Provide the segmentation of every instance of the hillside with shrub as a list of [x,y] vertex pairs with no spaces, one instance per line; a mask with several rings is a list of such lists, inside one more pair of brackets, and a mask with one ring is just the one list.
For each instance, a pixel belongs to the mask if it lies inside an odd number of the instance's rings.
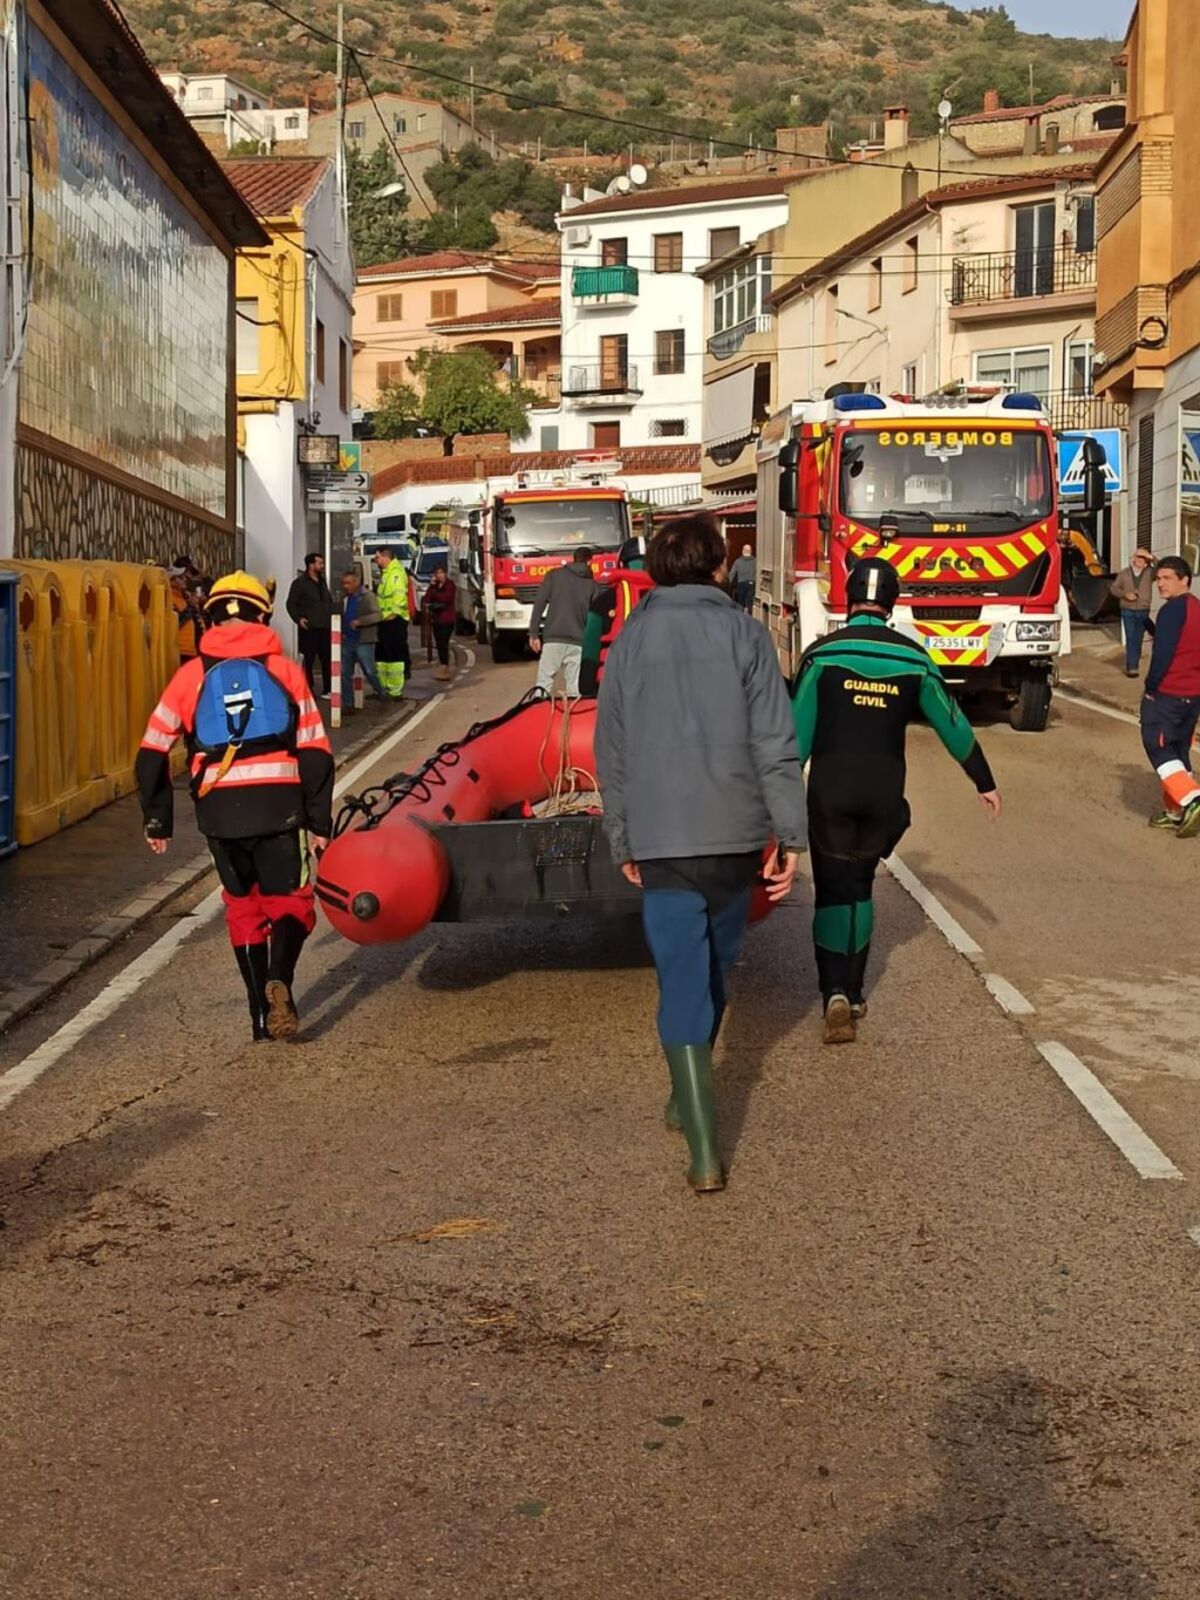
[[[934,128],[936,103],[946,93],[960,113],[980,109],[985,89],[996,88],[1004,105],[1028,104],[1031,71],[1037,101],[1060,93],[1108,90],[1113,41],[1061,39],[1018,31],[1002,5],[968,8],[925,0],[744,0],[732,9],[725,0],[425,0],[414,7],[348,0],[347,42],[390,60],[362,59],[375,89],[397,88],[463,107],[468,90],[433,74],[467,80],[473,66],[478,82],[503,92],[476,94],[479,123],[512,145],[541,138],[545,146],[619,154],[633,141],[640,154],[654,156],[675,130],[700,142],[770,143],[776,127],[832,120],[837,144],[862,136],[884,106],[902,101],[910,107],[916,133]],[[282,0],[300,23],[259,0],[124,0],[123,8],[155,63],[188,71],[226,71],[244,77],[276,98],[329,106],[334,98],[335,48],[302,24],[333,34],[337,0]],[[667,131],[660,134],[606,124],[578,114],[595,111]]]

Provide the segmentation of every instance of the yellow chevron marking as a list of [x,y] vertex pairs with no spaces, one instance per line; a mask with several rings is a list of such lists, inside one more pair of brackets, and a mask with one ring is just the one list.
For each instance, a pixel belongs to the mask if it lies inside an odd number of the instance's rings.
[[1044,551],[1044,545],[1037,535],[1032,533],[1026,533],[1021,536],[1021,541],[1033,555],[1041,555]]
[[976,546],[968,547],[968,554],[974,559],[981,559],[988,573],[994,576],[1005,576],[1005,568],[986,547],[978,545]]
[[1003,542],[996,547],[1014,569],[1018,570],[1027,563],[1027,556],[1010,542]]

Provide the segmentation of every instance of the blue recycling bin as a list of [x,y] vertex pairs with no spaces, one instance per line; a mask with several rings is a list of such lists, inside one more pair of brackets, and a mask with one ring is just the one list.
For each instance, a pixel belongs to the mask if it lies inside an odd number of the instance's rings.
[[15,850],[16,728],[16,667],[18,574],[11,572],[0,572],[0,857]]

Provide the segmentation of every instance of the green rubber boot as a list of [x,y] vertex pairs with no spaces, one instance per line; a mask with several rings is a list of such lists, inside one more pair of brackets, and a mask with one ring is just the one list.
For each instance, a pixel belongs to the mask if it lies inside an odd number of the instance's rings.
[[664,1104],[663,1118],[666,1128],[673,1132],[683,1133],[683,1124],[676,1101],[674,1091]]
[[669,1106],[673,1101],[688,1144],[691,1160],[686,1179],[696,1192],[720,1191],[725,1185],[725,1177],[717,1148],[716,1137],[711,1046],[665,1046],[673,1090]]

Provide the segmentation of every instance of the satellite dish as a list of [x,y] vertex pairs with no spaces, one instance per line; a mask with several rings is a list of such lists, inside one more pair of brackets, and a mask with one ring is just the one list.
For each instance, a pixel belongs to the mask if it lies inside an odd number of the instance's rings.
[[953,107],[951,103],[948,99],[944,98],[939,101],[937,108],[937,114],[942,121],[948,121],[952,114]]
[[621,194],[629,193],[632,187],[631,179],[628,176],[622,175],[616,179],[616,188]]
[[648,174],[645,166],[639,163],[633,163],[629,169],[628,180],[631,185],[640,187],[647,182]]

